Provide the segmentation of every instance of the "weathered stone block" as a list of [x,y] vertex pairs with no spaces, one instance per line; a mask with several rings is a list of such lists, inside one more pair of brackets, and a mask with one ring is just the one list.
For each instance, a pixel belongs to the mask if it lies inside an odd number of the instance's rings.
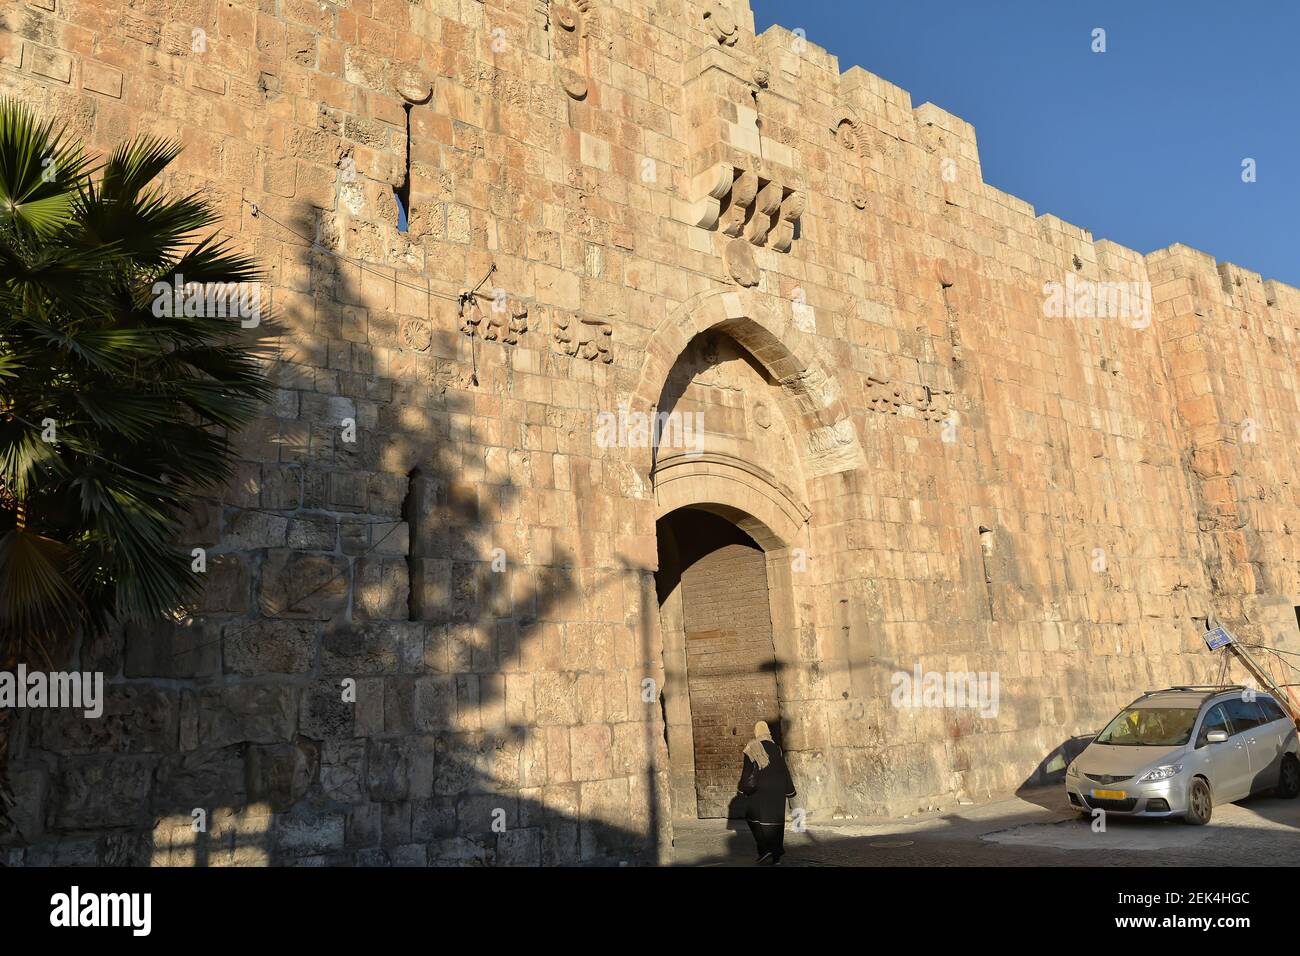
[[61,763],[52,792],[56,800],[52,823],[55,828],[73,830],[144,825],[149,815],[149,796],[156,757],[66,757]]
[[211,614],[247,612],[250,604],[250,579],[246,560],[237,555],[208,555],[206,561],[206,586],[203,591],[198,610],[203,613]]
[[412,839],[417,842],[426,843],[455,836],[457,832],[457,810],[454,798],[413,799],[411,827]]
[[328,620],[339,616],[346,607],[350,585],[351,569],[346,559],[335,556],[296,553],[285,550],[276,550],[268,553],[262,565],[260,594],[263,612],[273,617],[290,617]]
[[422,677],[415,680],[414,692],[415,726],[418,731],[426,733],[435,733],[446,732],[454,729],[454,720],[456,712],[456,678],[452,675],[438,677]]
[[409,844],[411,837],[411,801],[400,802],[388,802],[380,804],[382,833],[381,838],[381,845],[388,848]]
[[81,709],[53,708],[36,711],[33,722],[38,747],[58,753],[92,754],[131,753],[169,753],[178,747],[178,694],[172,689],[133,685],[104,685],[103,714],[95,718],[87,718]]
[[279,548],[285,545],[289,518],[260,511],[239,510],[227,513],[221,543],[226,549],[246,551],[264,548]]
[[579,781],[599,780],[610,776],[610,751],[612,740],[610,728],[604,724],[576,727],[572,728],[570,735],[570,745],[573,779]]
[[245,766],[245,749],[242,744],[216,748],[207,748],[186,753],[169,755],[160,762],[153,797],[155,811],[168,814],[175,814],[189,821],[193,810],[202,809],[210,819],[217,808],[243,806],[247,801]]
[[380,804],[366,804],[352,807],[348,814],[345,830],[345,842],[348,847],[374,847],[379,845],[382,835]]
[[323,742],[320,779],[323,795],[329,799],[344,803],[356,803],[362,801],[365,781],[366,744],[363,740],[328,741]]
[[323,638],[320,655],[321,673],[344,675],[366,675],[416,672],[420,669],[423,657],[423,636],[418,626],[396,623],[372,623],[348,627],[339,626],[329,629]]
[[289,523],[286,542],[291,549],[299,551],[333,551],[336,545],[338,536],[338,521],[332,517],[324,516],[303,515],[294,517]]
[[309,622],[257,621],[236,623],[224,627],[224,673],[250,676],[262,674],[286,674],[303,673],[311,670],[315,660],[318,639],[317,626]]
[[533,867],[540,866],[542,862],[542,831],[537,828],[521,828],[508,831],[497,836],[497,860],[501,865]]
[[426,798],[432,794],[435,768],[435,751],[434,738],[418,736],[389,740],[370,740],[367,753],[368,791],[372,799],[379,801],[401,801]]
[[349,692],[340,680],[325,680],[311,683],[303,688],[300,698],[298,729],[304,736],[317,740],[336,740],[354,736],[355,703],[344,698]]
[[284,812],[292,808],[307,792],[316,779],[320,762],[320,754],[317,745],[300,737],[294,744],[256,745],[249,747],[247,759],[247,787],[249,800],[268,805],[275,812]]
[[125,676],[133,678],[190,678],[216,675],[220,662],[220,627],[214,623],[191,619],[182,622],[162,621],[148,624],[133,622],[125,627]]
[[353,601],[353,615],[360,619],[383,620],[407,620],[409,593],[406,563],[401,560],[383,560],[363,557],[356,562]]
[[288,742],[294,734],[298,706],[296,688],[272,685],[240,684],[202,690],[199,699],[199,738],[203,746],[216,747],[239,742],[266,743]]
[[63,83],[70,82],[72,70],[72,57],[67,53],[32,43],[28,43],[23,61],[27,69],[36,74]]
[[305,811],[275,815],[273,832],[274,844],[279,851],[291,856],[304,856],[342,850],[345,844],[346,815],[339,813],[324,813]]
[[49,790],[49,773],[43,769],[34,769],[10,774],[10,785],[14,800],[13,806],[6,812],[22,842],[33,843],[39,839],[44,831],[44,820]]

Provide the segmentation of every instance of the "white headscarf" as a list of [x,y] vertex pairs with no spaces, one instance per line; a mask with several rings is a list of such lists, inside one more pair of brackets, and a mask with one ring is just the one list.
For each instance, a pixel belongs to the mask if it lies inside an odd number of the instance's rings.
[[754,739],[748,742],[744,749],[744,754],[756,764],[760,770],[766,768],[770,761],[768,754],[763,745],[763,741],[774,742],[767,722],[759,720],[754,727]]

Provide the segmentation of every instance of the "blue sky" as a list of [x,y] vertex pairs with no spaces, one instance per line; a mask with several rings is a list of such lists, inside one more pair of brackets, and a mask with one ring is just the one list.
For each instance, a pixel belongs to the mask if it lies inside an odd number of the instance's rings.
[[[1300,49],[1300,3],[1295,0],[1086,0],[751,0],[759,33],[773,23],[806,30],[807,39],[839,57],[841,71],[856,64],[910,91],[914,107],[929,101],[975,125],[985,181],[1091,232],[1145,253],[1178,242],[1300,287]],[[1106,53],[1092,53],[1092,30],[1106,30]],[[1243,159],[1255,159],[1257,182],[1242,183]]]

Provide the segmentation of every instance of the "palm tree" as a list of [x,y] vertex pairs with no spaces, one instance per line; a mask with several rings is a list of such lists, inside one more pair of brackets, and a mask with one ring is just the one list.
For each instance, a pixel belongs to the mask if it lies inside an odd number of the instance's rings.
[[179,153],[179,144],[142,136],[122,146],[96,168],[81,148],[21,104],[5,99],[0,102],[0,660],[49,659],[61,639],[126,620],[181,616],[203,580],[190,554],[175,543],[192,498],[230,476],[233,433],[249,421],[270,393],[252,326],[259,301],[248,294],[261,277],[254,261],[206,230],[218,220],[212,206],[197,193],[173,198],[154,182]]

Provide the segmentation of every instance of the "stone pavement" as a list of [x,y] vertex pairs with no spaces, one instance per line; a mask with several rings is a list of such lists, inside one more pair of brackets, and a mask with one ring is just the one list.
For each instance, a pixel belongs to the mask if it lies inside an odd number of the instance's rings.
[[[979,806],[962,806],[900,820],[810,825],[802,835],[787,831],[787,855],[781,866],[1149,866],[1300,865],[1300,801],[1260,796],[1238,804],[1216,807],[1210,825],[1196,828],[1177,821],[1108,819],[1105,833],[1094,833],[1089,824],[1067,809],[1060,788],[1039,789]],[[675,824],[675,865],[716,866],[749,866],[754,858],[752,842],[744,824],[712,820]]]

